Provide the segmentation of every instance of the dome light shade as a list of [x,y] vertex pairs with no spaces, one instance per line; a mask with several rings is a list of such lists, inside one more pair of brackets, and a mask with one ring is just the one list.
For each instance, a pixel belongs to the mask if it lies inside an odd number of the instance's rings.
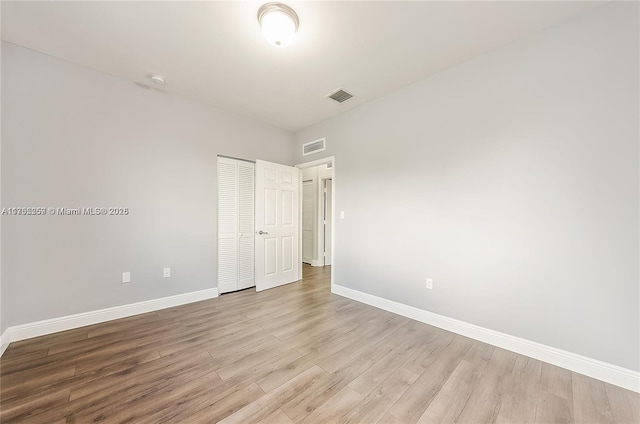
[[286,5],[281,3],[265,3],[258,11],[258,20],[261,26],[264,37],[272,44],[276,46],[283,46],[291,42],[299,25],[299,20],[297,15],[293,9]]

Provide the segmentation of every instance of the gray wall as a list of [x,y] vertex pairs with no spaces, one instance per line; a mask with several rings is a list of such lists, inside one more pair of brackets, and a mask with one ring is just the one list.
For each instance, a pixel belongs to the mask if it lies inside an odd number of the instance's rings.
[[[4,289],[4,283],[2,279],[1,271],[0,273],[0,335],[4,334],[4,332],[8,326],[7,321],[5,317],[6,311],[8,310],[5,304],[8,304],[8,300],[6,296],[2,296]],[[1,175],[2,139],[2,123],[1,100],[0,103],[0,193],[1,191],[1,182],[2,180]],[[1,80],[2,58],[2,46],[0,42],[0,100],[1,98],[1,87],[2,85]],[[0,241],[0,271],[2,268],[2,244]],[[2,227],[2,221],[0,218],[0,239],[1,241]],[[0,24],[1,22],[1,10],[2,8],[0,4]]]
[[[2,206],[45,206],[60,207],[119,206],[131,208],[128,217],[59,216],[33,217],[2,217],[2,271],[3,297],[12,299],[2,325],[15,325],[118,305],[216,287],[216,154],[291,164],[292,133],[214,109],[188,100],[152,90],[7,43],[2,48]],[[132,272],[131,284],[120,284],[122,271]],[[162,269],[171,266],[172,278],[162,279]]]
[[[296,134],[296,164],[335,154],[336,211],[345,210],[345,220],[336,220],[336,284],[639,371],[639,211],[638,4],[613,4],[477,58]],[[302,143],[327,136],[327,150],[313,157],[300,155]],[[425,278],[434,278],[434,290],[425,290]]]

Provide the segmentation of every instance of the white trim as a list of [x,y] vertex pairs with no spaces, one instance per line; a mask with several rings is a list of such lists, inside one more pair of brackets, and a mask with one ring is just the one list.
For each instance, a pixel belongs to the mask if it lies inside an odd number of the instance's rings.
[[331,291],[335,294],[363,303],[449,331],[536,359],[582,374],[640,393],[640,373],[635,371],[542,344],[503,333],[396,302],[352,289],[334,284],[332,279]]
[[314,167],[320,165],[331,163],[332,163],[335,168],[335,156],[329,156],[327,157],[321,158],[316,160],[295,165],[297,168],[304,169]]
[[218,297],[218,288],[212,288],[198,291],[119,306],[45,320],[11,327],[7,328],[0,338],[0,357],[10,342],[22,340],[104,322],[117,319],[154,311]]
[[9,344],[10,333],[9,329],[6,329],[0,336],[0,357],[2,356]]

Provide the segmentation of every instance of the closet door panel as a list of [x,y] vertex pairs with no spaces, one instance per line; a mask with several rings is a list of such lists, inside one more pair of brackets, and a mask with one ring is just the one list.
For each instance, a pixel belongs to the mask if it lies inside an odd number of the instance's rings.
[[238,288],[242,289],[255,286],[254,271],[254,168],[254,164],[240,161],[238,164],[238,174],[239,236],[239,275]]
[[238,166],[237,161],[224,158],[218,158],[218,238],[226,238],[237,237],[238,219]]
[[223,293],[238,290],[238,175],[238,164],[235,160],[224,158],[218,158],[218,252],[217,256],[218,262],[218,292]]
[[242,237],[239,240],[239,276],[238,289],[243,289],[255,286],[254,271],[254,238]]
[[219,157],[218,162],[218,286],[219,294],[255,286],[254,268],[254,163]]
[[218,239],[218,289],[219,293],[224,293],[238,290],[238,242],[236,238]]

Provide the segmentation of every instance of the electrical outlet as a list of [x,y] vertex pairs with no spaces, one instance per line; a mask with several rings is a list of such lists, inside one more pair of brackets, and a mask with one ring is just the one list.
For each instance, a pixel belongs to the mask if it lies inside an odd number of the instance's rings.
[[427,278],[426,281],[426,288],[430,290],[433,289],[433,280],[429,278]]
[[340,211],[339,215],[340,217],[340,219],[345,219],[345,211]]
[[166,278],[170,277],[171,275],[170,268],[166,267],[168,268],[163,268],[163,277]]
[[129,272],[123,272],[122,275],[122,283],[130,283],[131,281],[131,273]]

